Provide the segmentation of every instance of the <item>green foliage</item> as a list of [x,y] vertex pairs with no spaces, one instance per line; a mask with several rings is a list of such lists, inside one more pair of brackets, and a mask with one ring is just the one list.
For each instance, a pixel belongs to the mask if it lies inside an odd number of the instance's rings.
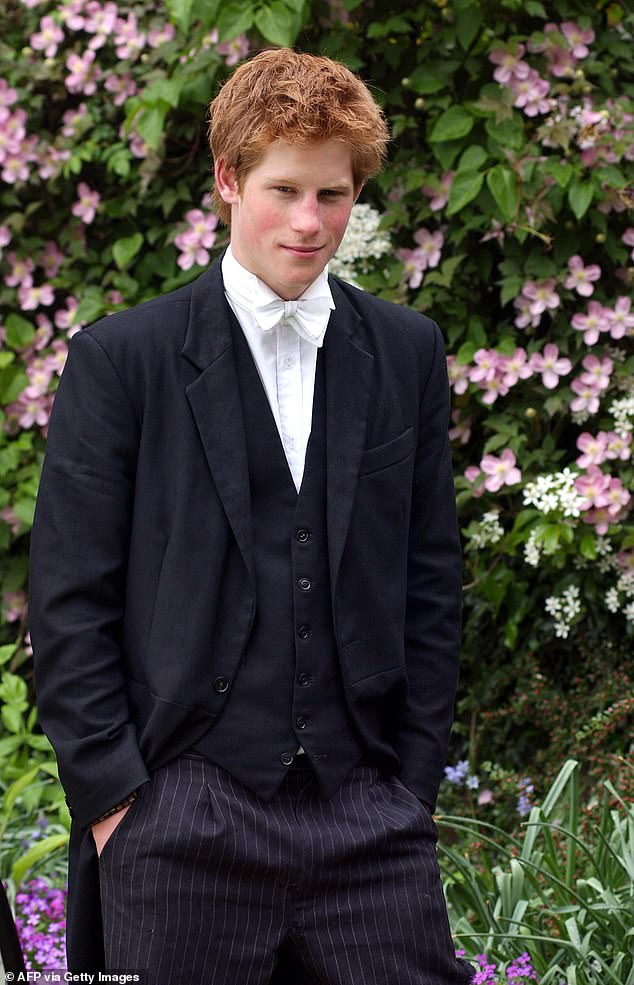
[[610,780],[605,781],[600,803],[588,808],[581,802],[578,763],[568,759],[539,807],[533,808],[522,833],[514,838],[498,827],[466,818],[443,816],[439,821],[447,836],[459,837],[462,847],[441,847],[441,860],[456,942],[471,956],[483,952],[503,964],[528,949],[542,985],[558,985],[562,980],[577,985],[634,985],[634,805],[624,799]]

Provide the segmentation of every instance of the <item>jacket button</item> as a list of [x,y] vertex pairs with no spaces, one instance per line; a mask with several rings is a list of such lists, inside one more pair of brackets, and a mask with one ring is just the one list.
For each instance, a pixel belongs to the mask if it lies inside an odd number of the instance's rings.
[[309,591],[311,587],[311,582],[307,577],[303,577],[299,579],[298,584],[302,591]]
[[296,538],[300,543],[304,543],[308,541],[310,537],[310,532],[304,528],[300,528],[296,533]]
[[301,715],[296,718],[296,727],[299,729],[304,729],[309,723],[309,718],[305,716]]
[[298,626],[297,632],[299,637],[304,640],[310,636],[310,632],[309,628],[305,625]]
[[286,752],[281,755],[281,761],[284,766],[290,766],[292,763],[294,758],[291,753]]
[[225,693],[229,688],[229,682],[227,678],[221,676],[214,679],[213,686],[216,692],[220,694]]
[[298,683],[302,686],[307,686],[310,682],[310,675],[302,671],[298,676]]

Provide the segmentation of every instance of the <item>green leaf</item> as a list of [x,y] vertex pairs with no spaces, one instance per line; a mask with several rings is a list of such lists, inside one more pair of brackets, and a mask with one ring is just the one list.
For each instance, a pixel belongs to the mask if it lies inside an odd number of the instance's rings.
[[21,731],[23,723],[23,714],[21,709],[15,705],[8,705],[4,704],[1,709],[1,715],[2,721],[6,729],[11,733],[16,734]]
[[509,222],[516,213],[518,202],[518,187],[516,173],[501,165],[497,165],[487,172],[487,185],[503,218]]
[[460,106],[454,105],[447,110],[435,121],[428,139],[432,142],[440,142],[456,140],[466,136],[471,130],[475,121],[473,116]]
[[568,200],[571,208],[577,220],[581,219],[588,209],[592,201],[594,193],[594,189],[592,184],[588,182],[583,182],[580,178],[575,178],[572,182],[568,190]]
[[465,341],[459,348],[456,354],[456,363],[459,365],[466,365],[471,362],[478,347],[473,341]]
[[216,25],[220,42],[232,40],[242,33],[246,33],[253,25],[254,19],[254,10],[251,4],[247,5],[239,0],[235,0],[225,5],[222,5]]
[[463,50],[467,51],[471,45],[482,23],[483,18],[481,10],[474,3],[459,11],[457,16],[456,35]]
[[36,766],[26,771],[16,780],[12,783],[4,793],[2,801],[2,813],[5,815],[10,815],[18,798],[26,787],[34,780],[37,775],[39,767]]
[[10,313],[5,322],[6,334],[6,342],[13,348],[20,349],[25,348],[30,344],[35,336],[35,330],[31,323],[16,313]]
[[98,287],[92,285],[87,287],[83,294],[75,313],[75,323],[85,322],[90,324],[103,314],[106,308],[106,304],[102,294]]
[[596,536],[589,531],[582,533],[580,541],[580,552],[582,556],[590,560],[595,560],[597,555],[596,540]]
[[165,5],[168,11],[170,21],[176,25],[185,35],[189,28],[193,0],[165,0]]
[[283,47],[288,47],[294,42],[298,20],[285,4],[273,1],[270,6],[266,4],[255,13],[254,22],[261,35],[267,40]]
[[216,25],[218,10],[220,6],[221,0],[193,0],[190,16],[190,22],[195,21],[200,21],[202,28],[206,30]]
[[544,166],[544,171],[554,177],[557,183],[561,188],[565,189],[574,173],[574,168],[569,164],[563,164],[558,161],[553,159],[549,159]]
[[484,174],[478,171],[468,171],[457,172],[451,187],[448,200],[447,215],[454,215],[477,196],[482,186],[484,178]]
[[177,76],[171,79],[164,78],[160,79],[153,83],[144,90],[142,96],[142,103],[149,107],[162,102],[167,102],[170,106],[175,107],[178,105],[179,99],[184,83],[184,78]]
[[[439,62],[429,62],[419,66],[408,75],[410,88],[417,94],[426,95],[435,93],[449,86],[451,82],[451,76],[455,63]],[[448,71],[446,66],[450,66]]]
[[16,651],[16,644],[8,644],[0,647],[0,667],[9,661]]
[[458,163],[458,171],[471,170],[479,170],[488,157],[487,151],[479,145],[471,145],[462,154]]
[[509,148],[513,150],[519,150],[523,147],[525,139],[524,125],[522,120],[517,113],[500,120],[489,118],[485,121],[485,130],[492,139],[505,148]]
[[52,835],[39,841],[32,847],[19,859],[13,865],[11,871],[11,877],[15,884],[19,885],[30,868],[41,859],[66,846],[68,842],[68,833]]
[[130,236],[119,239],[113,244],[112,250],[114,259],[119,269],[122,270],[126,268],[130,262],[138,253],[143,243],[143,235],[140,233],[135,233]]
[[161,105],[155,104],[150,107],[141,109],[139,113],[135,116],[132,127],[152,149],[157,149],[160,143],[164,130],[164,125],[168,107],[165,102]]

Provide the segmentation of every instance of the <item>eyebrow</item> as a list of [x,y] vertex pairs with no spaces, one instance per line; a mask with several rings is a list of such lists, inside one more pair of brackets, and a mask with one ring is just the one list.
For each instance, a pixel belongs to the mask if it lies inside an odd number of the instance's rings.
[[[320,188],[345,192],[355,189],[352,181],[349,182],[344,180],[345,181],[335,181],[331,183],[325,182],[320,184]],[[294,185],[299,183],[296,179],[277,177],[273,176],[267,179],[271,184],[290,185]]]

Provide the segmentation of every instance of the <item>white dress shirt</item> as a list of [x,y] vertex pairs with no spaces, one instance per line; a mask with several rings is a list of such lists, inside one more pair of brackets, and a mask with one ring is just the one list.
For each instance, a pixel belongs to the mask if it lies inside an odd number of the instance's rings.
[[[244,333],[269,402],[278,430],[295,487],[299,493],[304,470],[306,453],[311,428],[317,352],[323,341],[324,332],[312,341],[300,336],[285,318],[273,330],[265,331],[258,325],[253,308],[277,299],[277,295],[256,276],[244,268],[234,257],[229,246],[222,260],[222,272],[226,297]],[[327,298],[331,310],[335,308],[325,269],[302,294],[300,299]]]

